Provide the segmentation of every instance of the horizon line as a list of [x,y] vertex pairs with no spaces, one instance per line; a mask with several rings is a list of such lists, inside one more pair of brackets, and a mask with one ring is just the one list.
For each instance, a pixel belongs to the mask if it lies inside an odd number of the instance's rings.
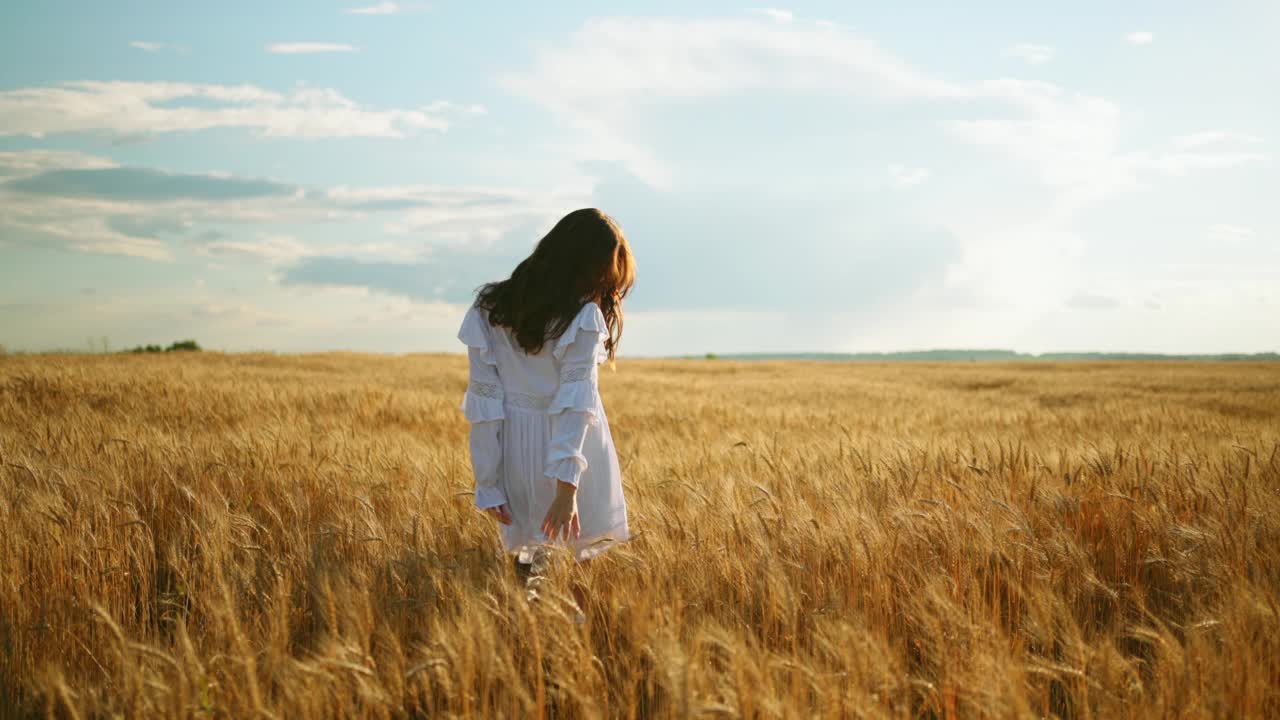
[[[1113,359],[1172,359],[1254,359],[1263,360],[1280,359],[1280,350],[1249,351],[1189,352],[1069,350],[1030,352],[998,348],[934,348],[925,350],[858,351],[702,351],[698,352],[627,354],[623,357],[634,359],[677,359],[784,360],[788,359],[837,360],[879,359],[892,360],[998,360]],[[410,355],[462,355],[460,350],[428,350],[386,351],[337,348],[310,350],[278,350],[265,348],[229,350],[212,347],[205,347],[198,351],[230,355],[242,354],[307,355],[340,354],[405,356]],[[59,348],[36,350],[6,348],[0,343],[0,355],[100,355],[134,354],[134,348],[108,349],[85,349]]]

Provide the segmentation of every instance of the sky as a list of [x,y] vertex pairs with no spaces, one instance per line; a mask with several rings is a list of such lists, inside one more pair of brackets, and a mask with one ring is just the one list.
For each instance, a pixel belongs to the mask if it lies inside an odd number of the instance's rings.
[[929,3],[809,2],[770,7],[714,2],[183,2],[9,1],[0,6],[0,345],[12,351],[114,349],[190,338],[225,351],[461,352],[456,330],[478,284],[504,278],[560,216],[578,207],[598,207],[618,220],[635,253],[639,278],[627,302],[622,356],[991,348],[1023,351],[1254,352],[1280,350],[1280,92],[1280,2],[1195,0]]

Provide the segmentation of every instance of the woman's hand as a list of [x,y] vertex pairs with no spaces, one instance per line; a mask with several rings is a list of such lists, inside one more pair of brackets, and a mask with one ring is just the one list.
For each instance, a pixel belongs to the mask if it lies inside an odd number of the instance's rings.
[[494,507],[486,508],[485,512],[495,518],[498,522],[509,525],[512,523],[512,519],[505,503]]
[[557,480],[557,492],[541,525],[541,530],[548,539],[554,541],[563,533],[565,541],[578,537],[580,530],[578,514],[576,503],[576,486]]

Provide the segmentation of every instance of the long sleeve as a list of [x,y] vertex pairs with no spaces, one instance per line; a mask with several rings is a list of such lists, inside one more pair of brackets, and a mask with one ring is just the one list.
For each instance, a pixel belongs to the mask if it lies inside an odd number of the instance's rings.
[[559,360],[559,387],[548,411],[552,416],[552,435],[547,454],[544,474],[576,486],[588,466],[583,447],[589,428],[598,422],[596,415],[599,400],[598,387],[598,364],[603,356],[603,344],[607,331],[602,314],[595,304],[589,304],[558,343],[555,352]]
[[469,377],[461,408],[470,425],[469,442],[471,461],[475,482],[474,504],[476,508],[483,509],[505,504],[507,499],[500,481],[502,470],[502,450],[501,435],[505,417],[502,385],[488,341],[487,325],[473,307],[464,322],[458,337],[468,345]]

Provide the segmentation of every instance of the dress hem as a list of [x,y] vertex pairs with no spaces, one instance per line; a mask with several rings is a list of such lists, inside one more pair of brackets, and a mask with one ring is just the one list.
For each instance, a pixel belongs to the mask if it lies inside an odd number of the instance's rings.
[[[540,542],[533,540],[509,547],[504,538],[502,542],[502,553],[507,556],[528,557],[538,546],[548,546],[556,548],[569,548],[575,561],[579,562],[596,557],[632,539],[628,525],[620,525],[587,538],[578,539],[567,545],[563,540],[555,542]],[[520,560],[525,563],[530,560]]]

